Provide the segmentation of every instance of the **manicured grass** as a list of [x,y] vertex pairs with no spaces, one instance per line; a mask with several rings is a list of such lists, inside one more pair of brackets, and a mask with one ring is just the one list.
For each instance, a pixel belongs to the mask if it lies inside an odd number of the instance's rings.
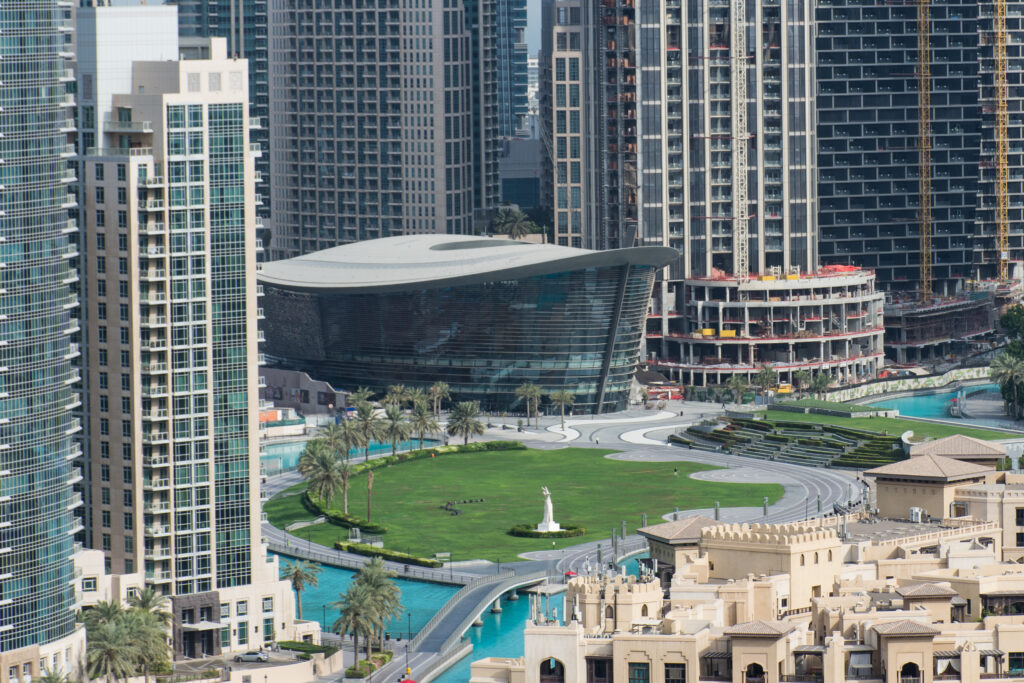
[[839,417],[811,414],[792,413],[785,411],[769,410],[764,412],[766,419],[796,422],[805,422],[829,424],[886,433],[891,436],[898,436],[911,429],[916,436],[927,436],[933,438],[940,438],[956,434],[987,440],[1014,438],[1012,433],[983,429],[897,418],[871,417]]
[[862,405],[829,401],[810,398],[804,398],[795,400],[788,400],[781,402],[787,405],[797,406],[807,408],[818,408],[847,413],[870,412],[875,411],[880,409]]
[[[612,460],[602,457],[613,450],[567,448],[559,450],[520,450],[456,454],[399,464],[374,471],[372,520],[389,528],[383,538],[385,547],[431,558],[435,552],[452,552],[455,560],[481,559],[511,561],[521,552],[553,548],[551,540],[513,537],[506,533],[512,526],[524,523],[534,525],[543,517],[542,485],[551,490],[556,522],[582,526],[588,530],[585,536],[554,540],[555,548],[604,539],[626,519],[628,534],[641,525],[641,513],[648,513],[648,524],[658,523],[658,515],[674,510],[713,507],[716,500],[723,506],[760,506],[764,495],[773,503],[784,491],[778,484],[738,484],[697,481],[687,477],[692,472],[717,468],[682,462],[647,463]],[[302,484],[284,491],[263,507],[272,524],[282,527],[294,521],[314,518],[300,503]],[[329,524],[320,524],[295,531],[298,536],[330,546],[348,531]],[[350,513],[366,516],[366,475],[354,478],[349,495]],[[450,499],[463,514],[455,516],[441,509]],[[460,503],[464,499],[482,499],[483,503]],[[341,507],[340,494],[333,505]]]

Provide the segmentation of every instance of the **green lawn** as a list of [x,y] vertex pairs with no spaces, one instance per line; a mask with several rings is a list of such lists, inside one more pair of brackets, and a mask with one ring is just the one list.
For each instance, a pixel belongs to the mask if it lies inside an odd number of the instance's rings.
[[933,438],[940,438],[956,434],[987,440],[1014,438],[1014,434],[1006,432],[913,420],[898,418],[872,417],[839,417],[811,414],[792,413],[786,411],[768,410],[763,413],[768,420],[829,424],[886,433],[897,436],[911,429],[917,437],[926,436]]
[[[557,548],[605,538],[626,519],[629,534],[641,525],[641,513],[648,512],[650,524],[658,522],[657,515],[673,510],[712,507],[717,499],[722,506],[760,506],[765,495],[772,503],[784,494],[778,484],[741,484],[705,482],[688,478],[691,472],[716,468],[683,462],[647,463],[612,460],[602,457],[613,450],[569,448],[558,450],[528,450],[463,453],[415,461],[376,470],[373,485],[373,522],[387,525],[384,547],[428,557],[437,552],[452,552],[455,560],[482,559],[510,561],[523,552],[553,547],[551,540],[511,537],[505,532],[515,524],[537,524],[543,516],[542,485],[551,490],[555,519],[558,523],[585,526],[586,536],[555,540]],[[270,522],[280,528],[295,521],[314,519],[299,502],[304,484],[286,490],[263,506]],[[296,530],[295,534],[329,546],[347,531],[328,523]],[[354,478],[350,492],[350,512],[366,516],[366,476]],[[450,499],[464,513],[455,517],[440,508]],[[459,501],[482,498],[485,502],[464,504]],[[334,505],[340,508],[340,494]]]

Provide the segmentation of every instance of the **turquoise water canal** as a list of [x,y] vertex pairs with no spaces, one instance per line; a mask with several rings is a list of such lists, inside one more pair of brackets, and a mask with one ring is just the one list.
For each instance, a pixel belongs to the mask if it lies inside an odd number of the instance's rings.
[[[307,443],[308,439],[272,441],[263,445],[260,460],[263,470],[267,474],[275,474],[279,472],[295,469]],[[390,443],[371,442],[370,454],[374,455],[391,452],[392,448]],[[419,440],[402,441],[398,446],[399,451],[419,449]],[[350,455],[356,462],[360,462],[365,453],[364,447],[351,450]],[[424,448],[429,448],[438,443],[436,440],[426,439],[422,442]]]
[[[940,393],[921,395],[892,399],[886,399],[870,402],[869,405],[881,408],[899,410],[901,416],[941,419],[951,419],[948,408],[950,401],[958,395],[959,391],[949,391]],[[967,387],[964,391],[968,396],[977,392],[998,391],[997,385],[993,384]],[[981,423],[983,420],[971,420],[972,423]]]

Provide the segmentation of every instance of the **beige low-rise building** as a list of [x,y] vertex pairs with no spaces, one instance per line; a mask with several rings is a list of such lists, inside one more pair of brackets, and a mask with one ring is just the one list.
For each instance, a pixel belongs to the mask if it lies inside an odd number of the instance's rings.
[[954,509],[956,490],[961,486],[985,482],[988,476],[996,473],[992,467],[931,454],[925,454],[865,471],[865,475],[875,479],[877,512],[880,517],[890,519],[908,519],[915,521],[931,518],[940,519],[959,516]]
[[927,455],[933,455],[960,460],[977,464],[995,467],[1006,458],[1007,454],[1005,446],[999,442],[983,440],[959,434],[955,434],[944,438],[913,444],[908,452],[911,457]]

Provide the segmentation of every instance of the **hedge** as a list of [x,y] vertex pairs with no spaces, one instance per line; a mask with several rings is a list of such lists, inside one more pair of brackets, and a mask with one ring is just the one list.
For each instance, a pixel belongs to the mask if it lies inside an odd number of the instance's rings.
[[382,534],[387,533],[387,529],[384,525],[375,524],[355,515],[326,510],[313,499],[306,490],[302,497],[302,505],[313,514],[322,515],[332,524],[345,528],[359,528],[367,533]]
[[520,524],[511,528],[507,533],[513,536],[531,538],[567,538],[581,536],[586,533],[586,529],[582,527],[570,525],[563,525],[560,531],[548,532],[543,532],[539,531],[527,524]]
[[668,437],[668,442],[682,445],[691,446],[695,445],[694,441],[690,440],[676,434],[670,434]]
[[378,669],[379,669],[392,660],[394,654],[390,651],[384,651],[372,654],[370,660],[361,660],[355,665],[347,668],[345,674],[345,678],[365,678]]
[[297,641],[278,641],[277,643],[281,648],[302,653],[307,655],[305,658],[308,659],[308,655],[318,653],[323,653],[325,657],[329,657],[337,652],[338,648],[323,645],[319,645]]
[[377,547],[366,544],[351,543],[343,541],[337,541],[333,546],[338,550],[371,557],[379,557],[383,559],[406,564],[435,568],[443,567],[443,563],[434,559],[424,558],[397,551]]

